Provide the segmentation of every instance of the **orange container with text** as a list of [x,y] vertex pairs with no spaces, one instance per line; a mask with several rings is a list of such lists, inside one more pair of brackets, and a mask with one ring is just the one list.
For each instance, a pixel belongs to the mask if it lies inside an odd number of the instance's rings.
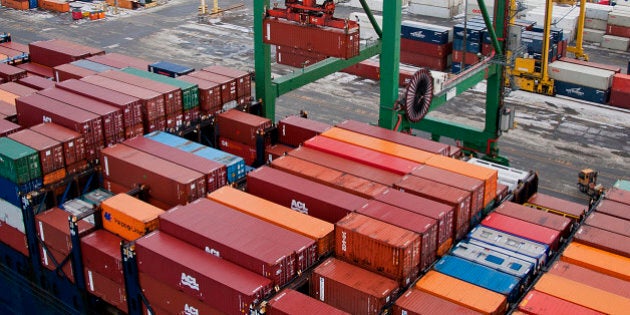
[[129,241],[133,241],[142,236],[158,228],[158,216],[164,212],[164,211],[152,205],[124,193],[120,193],[103,201],[101,205],[103,221],[103,228]]

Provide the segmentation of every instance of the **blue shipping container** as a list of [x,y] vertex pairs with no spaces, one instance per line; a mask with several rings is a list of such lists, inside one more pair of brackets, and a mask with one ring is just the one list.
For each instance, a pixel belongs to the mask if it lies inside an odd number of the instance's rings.
[[475,42],[480,43],[482,39],[483,32],[486,28],[484,24],[468,23],[465,25],[461,23],[454,26],[453,29],[454,35],[454,39],[463,39],[466,32],[466,40]]
[[[552,36],[552,42],[556,44],[564,39],[564,35],[563,30],[564,29],[556,27],[552,26],[550,32],[551,38]],[[535,32],[539,33],[543,33],[544,29],[542,26],[533,26],[532,31]]]
[[449,31],[443,28],[437,26],[433,27],[433,26],[422,23],[411,21],[401,21],[401,37],[407,39],[416,40],[429,43],[440,44],[440,45],[449,43]]
[[608,103],[610,93],[610,89],[608,90],[601,90],[589,87],[587,87],[571,83],[554,80],[554,86],[556,94],[570,97],[578,99],[597,103],[604,104]]
[[[480,53],[481,51],[481,47],[482,45],[478,42],[474,42],[466,40],[466,51],[472,53]],[[463,45],[464,47],[463,39],[461,39],[455,38],[453,42],[453,50],[463,51]]]
[[521,279],[489,268],[473,262],[455,256],[445,255],[434,265],[434,269],[439,272],[492,291],[504,295],[510,303],[516,301],[520,295]]
[[148,65],[148,71],[159,74],[165,75],[174,78],[184,75],[189,74],[195,70],[192,68],[177,64],[166,61],[159,61]]
[[0,177],[0,198],[5,200],[18,207],[22,208],[22,202],[21,198],[20,193],[25,194],[32,191],[39,189],[43,186],[42,178],[37,178],[28,182],[24,184],[17,184],[5,178]]
[[522,279],[526,281],[532,276],[535,270],[535,260],[528,258],[525,260],[513,257],[517,255],[511,255],[497,251],[463,240],[456,244],[451,251],[451,255],[472,261],[490,268],[496,270],[503,272]]

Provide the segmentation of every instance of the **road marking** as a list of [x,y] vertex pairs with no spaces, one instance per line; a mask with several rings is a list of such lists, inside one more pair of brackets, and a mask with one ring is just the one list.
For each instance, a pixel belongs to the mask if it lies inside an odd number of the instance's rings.
[[117,44],[113,44],[108,46],[105,46],[105,48],[111,48],[109,49],[114,48],[115,48],[119,46],[118,42]]

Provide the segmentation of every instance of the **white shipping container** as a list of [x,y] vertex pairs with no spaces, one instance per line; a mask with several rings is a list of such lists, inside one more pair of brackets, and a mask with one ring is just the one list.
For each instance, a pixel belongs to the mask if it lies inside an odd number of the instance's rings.
[[626,11],[614,10],[614,11],[610,12],[608,16],[608,24],[613,25],[628,27],[630,27],[630,12]]
[[601,43],[602,39],[602,38],[605,34],[605,31],[601,30],[597,30],[585,28],[583,31],[583,39],[585,42],[596,43]]
[[8,225],[19,230],[20,232],[25,233],[24,221],[21,208],[15,206],[7,201],[0,199],[0,221],[2,221]]
[[410,0],[409,3],[412,4],[435,6],[437,7],[450,8],[458,5],[462,3],[462,0]]
[[[476,0],[467,0],[468,2],[466,9],[467,11],[467,19],[469,20],[473,18],[480,17],[482,17],[481,10]],[[494,2],[492,1],[486,1],[486,8],[492,19],[494,16]]]
[[459,13],[460,9],[459,11],[460,5],[448,8],[439,7],[427,5],[423,5],[414,3],[410,3],[408,7],[408,13],[426,16],[430,16],[440,18],[451,18]]
[[[379,38],[371,23],[366,13],[358,12],[352,12],[349,16],[349,20],[356,21],[360,24],[360,39],[370,39],[374,40]],[[373,15],[377,23],[382,31],[383,20],[382,16],[378,15]]]
[[607,27],[607,19],[603,20],[597,19],[585,18],[585,28],[586,28],[605,31]]
[[[366,0],[366,3],[371,10],[380,11],[382,12],[383,8],[383,5],[384,1],[382,0]],[[359,0],[351,0],[347,2],[342,2],[338,3],[341,5],[350,6],[348,7],[362,8],[362,6]],[[403,1],[403,6],[405,5],[405,1]]]
[[609,5],[603,5],[599,4],[586,2],[586,8],[585,17],[587,18],[594,19],[607,20],[609,12],[613,11],[613,7]]
[[549,64],[549,75],[552,79],[602,90],[608,90],[611,86],[614,73],[613,71],[595,68],[582,65],[558,61]]
[[609,35],[604,35],[601,43],[601,47],[620,51],[627,51],[630,43],[630,38],[621,37],[617,36]]

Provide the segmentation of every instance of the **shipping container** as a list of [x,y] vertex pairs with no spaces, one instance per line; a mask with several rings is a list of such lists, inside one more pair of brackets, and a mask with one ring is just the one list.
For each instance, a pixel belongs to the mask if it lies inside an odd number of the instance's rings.
[[198,92],[198,88],[196,84],[194,84],[180,80],[171,78],[157,74],[145,71],[139,70],[135,68],[125,68],[121,70],[127,73],[146,78],[163,83],[176,87],[181,89],[182,93],[182,105],[184,111],[193,109],[199,106]]
[[268,315],[289,315],[293,314],[316,315],[322,314],[339,315],[349,314],[309,296],[291,289],[285,289],[268,301],[266,310]]
[[[14,250],[20,253],[26,257],[28,257],[29,253],[26,236],[24,233],[0,220],[0,245],[2,242]],[[9,203],[3,200],[0,200],[0,203]],[[0,208],[2,208],[1,204]]]
[[341,310],[353,314],[368,314],[372,315],[381,314],[384,307],[389,303],[393,302],[398,293],[399,289],[398,284],[394,281],[385,277],[353,265],[334,258],[329,258],[314,269],[310,279],[310,296]]
[[247,174],[247,191],[253,194],[292,209],[299,212],[307,214],[331,223],[335,223],[350,213],[366,204],[367,200],[363,198],[308,180],[269,167],[263,166]]
[[485,314],[504,314],[507,310],[507,303],[506,299],[503,295],[446,275],[440,273],[432,270],[430,271],[415,284],[415,288],[445,299],[463,306]]
[[597,212],[592,212],[586,219],[584,225],[594,227],[601,229],[621,235],[628,237],[630,237],[630,221],[601,213]]
[[0,221],[9,226],[19,231],[20,233],[25,234],[25,230],[24,221],[23,215],[21,207],[19,207],[2,198],[0,201]]
[[45,244],[40,243],[38,247],[39,247],[40,262],[42,266],[49,270],[54,271],[57,276],[62,279],[64,278],[68,280],[69,282],[74,283],[75,279],[74,270],[71,259],[66,259],[70,255],[63,253],[51,248],[45,247]]
[[561,260],[570,263],[577,265],[602,273],[621,279],[625,281],[630,281],[630,258],[615,254],[589,246],[577,243],[570,243],[562,253]]
[[630,205],[623,203],[611,200],[602,200],[596,208],[596,212],[605,214],[626,220],[630,220]]
[[12,204],[20,208],[22,207],[22,194],[25,192],[30,192],[42,188],[43,184],[43,179],[40,177],[29,181],[23,184],[17,184],[9,179],[8,179],[0,175],[0,198],[7,201]]
[[591,102],[602,104],[607,104],[609,100],[610,94],[610,89],[598,89],[569,82],[566,82],[558,80],[554,80],[554,89],[557,95],[561,95],[570,97]]
[[0,137],[4,137],[10,134],[18,131],[22,129],[23,128],[19,125],[4,119],[0,119]]
[[575,233],[573,241],[610,252],[616,254],[628,257],[630,257],[630,237],[611,232],[607,230],[589,226],[583,226]]
[[538,175],[532,171],[525,171],[476,158],[469,158],[466,162],[498,170],[498,184],[508,185],[509,190],[513,195],[513,201],[520,204],[524,202],[532,195],[538,191]]
[[[81,216],[85,213],[91,212],[94,213],[94,209],[95,209],[94,205],[77,198],[66,201],[61,205],[59,207],[67,212],[71,215],[77,217]],[[94,214],[93,214],[81,219],[93,225],[97,225],[94,218]]]
[[128,67],[133,67],[142,70],[146,70],[151,62],[144,60],[140,58],[130,56],[118,53],[111,52],[103,55],[92,56],[86,59],[88,60],[96,62],[120,69]]
[[17,122],[17,114],[16,109],[14,104],[4,101],[0,100],[0,114],[6,115],[5,119],[9,121],[16,122]]
[[252,146],[256,145],[258,136],[262,136],[264,131],[265,131],[272,127],[272,123],[270,119],[251,114],[234,109],[220,113],[216,117],[216,122],[218,126],[219,136],[233,140]]
[[221,85],[218,83],[202,79],[192,76],[188,75],[178,77],[179,81],[180,80],[194,84],[198,86],[199,93],[199,97],[200,109],[202,112],[202,114],[209,115],[214,115],[218,112],[222,110],[223,106],[221,91]]
[[61,82],[72,79],[80,79],[97,73],[95,71],[74,65],[72,64],[66,63],[53,67],[54,81]]
[[81,67],[95,72],[95,73],[99,73],[111,70],[116,70],[117,68],[109,66],[89,60],[83,59],[80,60],[74,61],[70,63],[72,65]]
[[30,129],[41,134],[54,139],[62,143],[64,152],[64,160],[67,166],[73,164],[86,158],[85,143],[84,138],[77,132],[57,124],[53,123],[43,123],[30,127]]
[[290,209],[288,208],[234,188],[226,186],[209,194],[207,198],[257,218],[302,235],[315,241],[317,245],[318,257],[322,257],[332,252],[334,248],[334,225],[332,224]]
[[579,85],[599,90],[608,90],[612,84],[613,71],[585,66],[576,64],[559,61],[556,61],[549,64],[549,77],[555,80]]
[[513,235],[521,237],[548,246],[552,255],[560,247],[560,232],[549,228],[508,216],[497,213],[491,213],[482,220],[481,225]]
[[445,44],[453,41],[453,32],[452,28],[446,27],[439,25],[424,23],[416,21],[405,20],[401,22],[401,38],[403,38],[437,44]]
[[2,79],[6,82],[18,81],[18,80],[26,77],[27,75],[26,71],[17,67],[8,64],[2,63],[0,63],[0,79]]
[[431,43],[405,38],[400,38],[400,47],[401,51],[414,52],[422,52],[422,54],[433,57],[444,57],[452,53],[453,44],[451,43],[441,44]]
[[542,210],[570,218],[575,223],[581,222],[588,210],[588,206],[558,198],[548,195],[540,193],[536,193],[530,197],[528,201],[523,205]]
[[610,200],[616,202],[628,205],[630,205],[630,191],[625,189],[621,185],[618,187],[612,187],[608,190],[606,191],[605,198],[606,200]]
[[203,72],[204,71],[215,73],[227,76],[236,79],[237,94],[237,98],[241,98],[252,94],[251,86],[251,74],[248,72],[239,70],[235,68],[232,68],[219,65],[214,65],[202,68]]
[[298,68],[303,68],[324,60],[328,58],[327,56],[313,51],[309,51],[287,46],[275,46],[276,56],[276,61],[278,64],[287,65],[291,67]]
[[605,314],[588,308],[542,292],[535,290],[531,290],[518,305],[518,310],[530,315],[547,314],[562,314],[585,315],[592,315]]
[[102,275],[123,287],[125,283],[121,255],[121,250],[122,238],[104,229],[99,229],[81,238],[81,250],[83,265],[94,272]]
[[102,49],[85,45],[77,43],[73,41],[71,41],[60,39],[51,39],[50,42],[55,44],[58,45],[64,45],[79,50],[83,50],[87,52],[90,56],[101,55],[105,54],[105,51]]
[[401,63],[418,67],[422,67],[437,71],[445,71],[452,63],[450,55],[443,57],[435,57],[419,54],[415,52],[405,51],[400,51],[400,59]]
[[628,298],[630,298],[630,282],[619,279],[587,268],[561,261],[556,261],[552,267],[547,272],[561,277],[585,284],[586,285],[606,291]]
[[35,76],[31,75],[20,79],[17,81],[18,83],[37,90],[41,90],[54,87],[56,83],[52,80],[44,78],[39,76]]
[[507,233],[480,225],[472,229],[468,236],[469,240],[474,240],[508,250],[512,251],[519,254],[534,258],[537,262],[537,268],[542,268],[546,263],[549,257],[549,249],[547,245],[539,243],[517,236],[512,235]]
[[272,145],[265,148],[265,153],[264,162],[267,163],[273,162],[274,160],[283,156],[286,156],[289,152],[293,150],[293,147],[290,147],[286,145],[280,144],[275,144],[277,145]]
[[483,244],[476,243],[472,240],[464,240],[457,243],[450,252],[451,255],[462,258],[501,272],[517,277],[521,279],[521,285],[526,286],[530,281],[534,273],[536,265],[536,261],[529,257],[524,257],[516,253],[503,250],[495,250]]
[[52,68],[38,63],[32,62],[27,62],[29,63],[24,63],[16,65],[16,67],[26,70],[28,74],[30,74],[39,76],[50,79],[54,78],[54,74]]
[[189,76],[197,78],[216,83],[220,85],[221,95],[221,103],[224,104],[238,99],[235,79],[227,76],[205,71],[196,71],[189,74]]
[[137,255],[139,273],[144,273],[174,289],[188,295],[194,299],[207,303],[218,310],[227,314],[241,314],[247,312],[257,304],[272,291],[272,281],[227,261],[209,254],[204,251],[159,231],[156,231],[137,240],[135,248]]
[[288,116],[278,121],[278,142],[290,146],[297,147],[307,140],[318,135],[332,127],[328,124],[298,116]]
[[455,314],[470,315],[481,314],[478,312],[473,310],[420,290],[413,287],[411,287],[398,298],[393,306],[393,315],[411,315],[434,314]]
[[99,273],[95,272],[90,268],[86,266],[85,270],[86,286],[88,292],[126,313],[128,312],[128,308],[126,288],[124,284],[116,283],[106,276]]
[[2,137],[4,138],[0,138],[0,176],[5,178],[17,184],[24,184],[42,176],[41,166],[39,159],[39,155],[37,151],[12,139]]
[[[59,208],[55,207],[51,209],[35,215],[35,221],[37,234],[40,240],[46,245],[48,249],[53,249],[63,254],[69,254],[72,250],[71,232],[69,226],[69,218],[71,214]],[[85,221],[82,220],[77,222],[77,230],[80,237],[88,234],[94,230],[95,226]]]
[[191,72],[196,71],[192,68],[170,62],[166,61],[160,61],[149,64],[147,70],[151,72],[163,75],[174,78],[184,75],[188,74]]
[[507,216],[531,223],[551,229],[559,232],[562,239],[566,240],[573,229],[572,221],[568,218],[559,216],[554,214],[542,211],[527,207],[508,201],[506,201],[496,208],[494,212],[502,215]]
[[206,191],[206,181],[204,175],[200,173],[124,145],[118,144],[101,151],[104,178],[108,179],[123,185],[129,189],[142,185],[147,186],[149,196],[158,200],[172,207],[179,204],[185,204],[205,195]]
[[53,67],[63,64],[69,63],[76,60],[83,59],[91,56],[89,51],[70,46],[65,43],[53,40],[45,40],[41,41],[29,42],[29,51],[30,61],[48,66]]
[[[139,279],[143,294],[152,310],[151,312],[146,311],[142,314],[150,315],[157,314],[195,314],[222,315],[227,313],[219,311],[217,308],[211,306],[196,298],[183,292],[177,286],[164,283],[149,275],[143,272],[139,272]],[[145,304],[142,308],[146,308]],[[232,312],[238,314],[240,313]]]
[[37,92],[37,90],[20,84],[15,82],[9,82],[1,84],[0,85],[0,90],[16,95],[17,97],[26,96],[30,95],[36,92]]
[[101,204],[103,223],[103,228],[119,236],[128,241],[133,241],[146,234],[158,228],[159,224],[158,220],[158,216],[164,213],[164,211],[136,198],[126,194],[118,194],[113,197],[107,199]]

